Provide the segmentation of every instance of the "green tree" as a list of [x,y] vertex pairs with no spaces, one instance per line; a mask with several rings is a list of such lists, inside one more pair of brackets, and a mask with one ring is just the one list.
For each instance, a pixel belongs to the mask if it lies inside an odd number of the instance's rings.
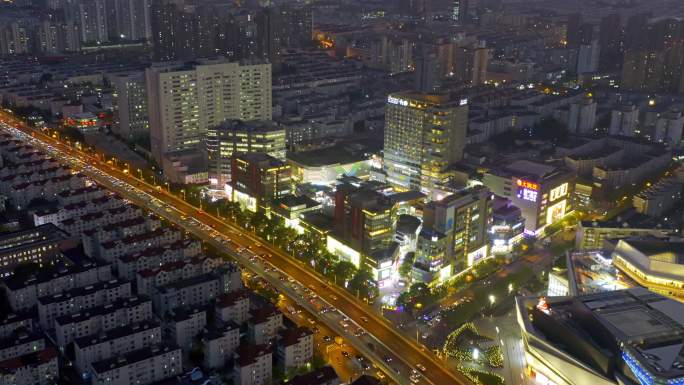
[[408,253],[404,258],[398,270],[401,277],[405,278],[409,278],[415,261],[415,254],[413,253]]
[[333,268],[333,278],[338,285],[343,286],[345,282],[349,281],[354,275],[357,269],[353,264],[347,261],[339,261]]
[[269,220],[267,216],[261,211],[256,211],[251,217],[249,221],[249,227],[255,231],[256,233],[261,235],[263,234]]
[[356,272],[349,282],[348,289],[360,298],[367,298],[371,299],[374,298],[379,294],[377,286],[374,281],[374,278],[370,270],[364,268],[356,271]]

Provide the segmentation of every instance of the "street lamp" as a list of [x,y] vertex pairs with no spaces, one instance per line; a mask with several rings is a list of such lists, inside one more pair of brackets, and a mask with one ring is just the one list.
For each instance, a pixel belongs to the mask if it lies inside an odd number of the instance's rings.
[[139,174],[141,180],[145,180],[143,178],[143,174],[141,169],[139,167],[137,170]]
[[186,194],[185,189],[181,189],[182,194],[183,196],[183,200],[186,200]]
[[479,353],[480,355],[479,349],[475,348],[474,348],[472,354],[474,362],[479,360]]
[[495,296],[490,294],[488,298],[491,306],[495,305],[494,304],[496,299]]

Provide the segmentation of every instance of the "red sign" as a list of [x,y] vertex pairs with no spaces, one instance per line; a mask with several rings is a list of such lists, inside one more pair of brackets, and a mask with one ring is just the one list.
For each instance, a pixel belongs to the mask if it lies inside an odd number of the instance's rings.
[[528,181],[518,179],[517,181],[517,185],[521,187],[526,188],[532,190],[538,191],[539,189],[539,185],[535,183]]

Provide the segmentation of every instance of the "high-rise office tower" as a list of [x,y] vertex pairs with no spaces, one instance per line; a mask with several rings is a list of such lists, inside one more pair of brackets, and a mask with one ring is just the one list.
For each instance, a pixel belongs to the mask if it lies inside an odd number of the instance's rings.
[[621,87],[627,90],[646,92],[663,92],[672,93],[684,91],[684,21],[675,18],[659,19],[642,24],[640,19],[635,20],[631,17],[625,44],[626,48],[623,62]]
[[80,38],[77,24],[71,23],[66,23],[52,22],[46,20],[41,23],[38,29],[38,49],[41,53],[54,54],[66,52],[77,52],[80,48]]
[[145,75],[143,72],[133,72],[135,73],[119,74],[112,78],[112,84],[114,92],[115,116],[115,123],[112,129],[116,133],[122,137],[128,139],[133,139],[149,135],[148,105]]
[[25,22],[12,22],[5,24],[0,24],[0,55],[20,55],[29,53],[31,48],[30,43],[30,37],[31,35],[29,27]]
[[151,16],[150,20],[152,35],[152,44],[153,58],[158,61],[167,61],[176,59],[176,51],[177,15],[179,11],[176,4],[167,0],[153,0],[151,8]]
[[617,106],[611,111],[611,120],[609,130],[609,135],[631,136],[629,137],[635,136],[637,129],[638,131],[639,115],[639,110],[635,105],[629,104]]
[[189,59],[222,55],[232,60],[252,59],[267,60],[274,65],[279,62],[281,49],[285,47],[301,47],[310,44],[312,37],[312,15],[310,5],[292,5],[272,6],[254,9],[241,7],[237,8],[215,3],[209,4],[187,5],[181,0],[152,0],[150,21],[152,32],[153,53],[155,60],[161,61]]
[[257,13],[256,19],[257,31],[257,45],[258,55],[263,58],[268,60],[272,64],[277,65],[280,60],[281,51],[283,44],[281,40],[283,27],[285,21],[282,17],[278,8],[272,7],[267,7]]
[[430,45],[426,44],[420,45],[414,62],[415,66],[414,75],[414,89],[427,93],[434,92],[439,88],[443,70],[442,69],[437,54],[433,53]]
[[595,128],[597,104],[592,98],[585,98],[570,105],[567,124],[568,129],[571,133],[584,134],[590,134],[594,132]]
[[629,17],[626,24],[624,34],[624,45],[626,50],[642,49],[646,48],[648,39],[648,21],[651,16],[647,13],[641,13]]
[[388,183],[401,190],[419,189],[430,194],[438,194],[448,181],[447,168],[453,163],[462,159],[465,143],[468,115],[468,100],[464,99],[452,101],[445,95],[440,95],[413,93],[398,93],[389,95],[385,110],[384,159]]
[[470,46],[466,47],[454,47],[453,54],[453,62],[452,75],[454,79],[460,82],[474,85],[481,84],[486,80],[487,71],[487,67],[489,59],[489,49],[484,47],[476,46]]
[[223,59],[210,60],[206,59],[191,64],[171,63],[157,63],[146,70],[146,78],[152,155],[158,163],[162,165],[162,158],[168,153],[201,148],[204,144],[208,128],[216,126],[228,119],[253,120],[270,120],[272,116],[271,93],[271,64],[259,64],[243,65]]
[[[488,255],[488,228],[492,221],[491,192],[483,186],[479,186],[472,189],[460,191],[438,201],[429,202],[425,207],[423,218],[423,230],[418,241],[418,256],[431,270],[435,275],[439,274],[449,276],[466,268]],[[444,252],[437,253],[431,252],[440,249]]]
[[618,69],[622,64],[622,28],[620,16],[619,14],[612,14],[601,19],[599,34],[600,53],[599,56],[599,69],[603,71]]
[[453,23],[463,23],[468,21],[469,15],[469,0],[453,0],[452,5],[452,15],[451,15]]
[[265,153],[284,162],[286,153],[286,137],[285,128],[271,121],[248,121],[230,120],[216,126],[209,127],[206,142],[208,161],[208,171],[211,184],[221,186],[230,180],[231,170],[230,172],[231,156],[251,152],[258,152]]
[[147,40],[151,38],[150,0],[109,0],[108,5],[109,10],[108,14],[113,16],[110,22],[110,37],[125,40]]
[[598,40],[595,40],[588,44],[581,44],[578,48],[576,72],[578,74],[583,74],[596,72],[598,70],[600,54],[600,46]]
[[85,43],[100,43],[109,41],[109,32],[108,23],[109,23],[106,0],[82,0],[78,5],[77,9],[79,28],[81,35],[81,41]]

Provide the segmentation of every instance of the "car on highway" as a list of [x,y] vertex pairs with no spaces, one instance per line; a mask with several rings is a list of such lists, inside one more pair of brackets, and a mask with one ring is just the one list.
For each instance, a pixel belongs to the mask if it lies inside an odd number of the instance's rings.
[[327,342],[332,342],[332,337],[330,336],[326,335],[322,337],[323,342],[329,343]]
[[393,361],[393,358],[390,356],[386,356],[382,359],[387,363],[389,363]]
[[421,372],[425,372],[426,371],[426,367],[419,363],[417,363],[416,366]]
[[364,322],[369,322],[369,319],[367,317],[363,316],[361,316],[360,319]]
[[350,354],[346,351],[343,351],[341,352],[342,356],[343,356],[347,358],[350,358]]

